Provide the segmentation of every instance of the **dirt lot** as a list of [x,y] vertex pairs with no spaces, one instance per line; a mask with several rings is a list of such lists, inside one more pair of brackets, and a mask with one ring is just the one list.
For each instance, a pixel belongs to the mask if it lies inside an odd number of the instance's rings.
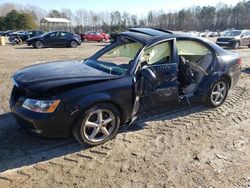
[[172,112],[159,112],[149,115],[126,130],[121,131],[115,139],[101,146],[89,148],[80,145],[72,138],[62,140],[58,139],[54,140],[31,136],[18,127],[9,112],[8,100],[12,85],[10,78],[11,74],[22,67],[51,60],[84,59],[103,47],[103,44],[93,43],[83,44],[80,48],[74,49],[66,48],[37,50],[23,46],[0,46],[0,181],[0,188],[11,187],[113,187],[250,187],[250,57],[250,49],[242,48],[236,51],[243,57],[243,74],[239,84],[231,92],[224,105],[216,109],[209,109],[202,105],[194,106],[192,114],[186,109],[177,109]]

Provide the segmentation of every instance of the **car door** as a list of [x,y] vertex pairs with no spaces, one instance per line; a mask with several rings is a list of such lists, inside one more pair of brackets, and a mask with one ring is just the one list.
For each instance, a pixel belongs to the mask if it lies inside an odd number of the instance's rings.
[[58,32],[53,32],[51,33],[50,33],[44,37],[44,41],[46,44],[46,46],[52,47],[57,45],[57,37],[56,36]]
[[89,32],[88,39],[88,40],[93,41],[95,41],[95,32],[91,32],[90,34]]
[[247,44],[246,45],[250,46],[250,31],[248,31],[246,32]]
[[241,45],[244,46],[247,44],[247,39],[246,32],[242,32],[242,33],[240,37],[241,41]]
[[164,107],[170,107],[175,104],[179,102],[178,89],[177,72],[178,62],[178,58],[175,43],[175,39],[167,39],[161,41],[156,44],[150,44],[145,47],[142,51],[139,58],[138,63],[138,67],[134,79],[135,101],[132,116],[139,114],[152,109]]
[[70,38],[68,37],[70,37],[68,32],[60,32],[60,37],[58,39],[58,45],[61,46],[68,46],[70,43]]

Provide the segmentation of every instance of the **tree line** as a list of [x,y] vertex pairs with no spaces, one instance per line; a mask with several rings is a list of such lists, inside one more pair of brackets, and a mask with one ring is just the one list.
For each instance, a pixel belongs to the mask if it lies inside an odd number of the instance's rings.
[[24,27],[30,28],[35,27],[34,22],[38,25],[42,17],[61,17],[70,19],[72,23],[71,30],[75,30],[77,32],[84,32],[90,30],[102,30],[106,32],[118,31],[122,31],[130,27],[151,27],[182,31],[200,31],[209,30],[213,31],[217,30],[221,31],[230,28],[242,29],[246,28],[250,29],[250,1],[243,0],[234,6],[229,6],[226,4],[218,4],[215,6],[195,6],[175,12],[164,12],[164,10],[154,11],[150,11],[140,16],[126,12],[113,11],[113,12],[108,11],[98,12],[91,11],[84,9],[79,9],[75,11],[70,10],[70,9],[54,10],[47,11],[35,6],[26,5],[26,6],[9,3],[7,3],[0,5],[0,27],[2,26],[1,21],[4,20],[5,28],[12,29],[23,29],[24,26],[19,24],[14,25],[9,21],[9,17],[13,15],[13,11],[10,16],[10,12],[14,9],[18,12],[15,12],[21,15],[25,14],[30,16],[34,23],[30,22]]
[[32,15],[28,13],[21,13],[15,10],[11,10],[10,12],[5,15],[7,16],[1,16],[0,19],[0,30],[15,30],[22,29],[24,30],[29,29],[33,29],[37,28],[37,25],[33,19]]

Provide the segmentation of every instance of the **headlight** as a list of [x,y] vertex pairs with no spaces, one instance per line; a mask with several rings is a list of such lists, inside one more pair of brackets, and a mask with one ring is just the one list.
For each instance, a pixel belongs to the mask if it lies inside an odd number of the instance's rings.
[[44,113],[53,113],[59,104],[60,102],[60,100],[46,100],[48,101],[40,100],[26,99],[23,104],[22,107],[35,112]]

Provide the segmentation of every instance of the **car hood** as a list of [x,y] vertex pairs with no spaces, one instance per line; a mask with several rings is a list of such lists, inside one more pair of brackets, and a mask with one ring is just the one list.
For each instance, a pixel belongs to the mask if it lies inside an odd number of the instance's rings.
[[98,70],[87,65],[82,62],[78,61],[61,61],[59,62],[52,62],[41,64],[30,66],[20,70],[15,73],[12,78],[15,85],[22,88],[27,89],[31,91],[38,92],[42,92],[47,91],[54,88],[72,84],[84,84],[87,82],[92,82],[105,80],[114,79],[119,76],[109,74]]

